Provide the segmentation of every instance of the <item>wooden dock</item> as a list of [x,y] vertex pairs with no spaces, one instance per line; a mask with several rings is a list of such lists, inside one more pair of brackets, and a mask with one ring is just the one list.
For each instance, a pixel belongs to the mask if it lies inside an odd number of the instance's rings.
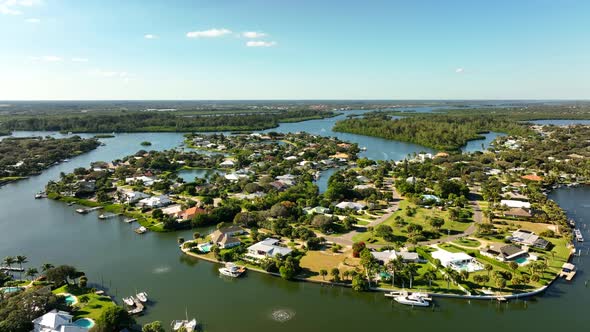
[[562,267],[562,269],[559,275],[559,276],[564,278],[568,281],[571,281],[574,277],[576,274],[576,266],[570,263],[564,263]]

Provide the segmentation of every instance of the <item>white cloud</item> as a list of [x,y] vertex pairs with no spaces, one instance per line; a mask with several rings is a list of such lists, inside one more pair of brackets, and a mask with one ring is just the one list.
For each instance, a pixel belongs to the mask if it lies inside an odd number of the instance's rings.
[[214,28],[214,29],[205,30],[201,31],[195,31],[189,32],[185,35],[189,38],[211,38],[220,37],[232,33],[232,31],[228,29],[222,28],[223,29],[218,29]]
[[25,19],[25,21],[26,23],[37,24],[41,22],[41,20],[37,18],[27,18],[29,19]]
[[28,58],[32,61],[39,62],[61,62],[63,59],[61,57],[50,55],[46,55],[46,56],[34,57],[30,57]]
[[84,63],[89,61],[89,59],[85,58],[75,57],[70,59],[72,60],[70,61],[75,62],[82,62]]
[[7,15],[22,15],[22,7],[31,7],[41,3],[41,0],[0,0],[0,14]]
[[111,78],[129,78],[133,75],[125,71],[115,71],[98,69],[94,69],[89,72],[90,75]]
[[252,39],[259,38],[263,38],[268,36],[266,33],[253,31],[247,31],[242,33],[242,36],[246,38],[250,38]]
[[157,39],[158,37],[157,35],[151,34],[145,34],[144,37],[146,39]]
[[454,71],[457,73],[459,73],[459,74],[464,72],[464,68],[458,68]]
[[271,47],[276,45],[277,43],[273,41],[248,41],[246,44],[247,47]]

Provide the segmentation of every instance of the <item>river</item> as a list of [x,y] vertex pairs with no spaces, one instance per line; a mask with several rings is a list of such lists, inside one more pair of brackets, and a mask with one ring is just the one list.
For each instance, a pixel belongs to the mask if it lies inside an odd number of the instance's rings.
[[[461,331],[465,330],[494,331],[500,329],[549,331],[567,327],[574,330],[585,330],[589,320],[583,319],[590,296],[583,282],[587,278],[581,270],[573,283],[559,281],[542,296],[525,301],[513,301],[505,303],[437,299],[435,309],[413,309],[393,304],[379,293],[355,293],[348,289],[297,282],[288,282],[278,278],[252,272],[239,281],[219,278],[216,265],[182,255],[176,244],[177,237],[191,238],[192,231],[171,234],[150,233],[140,236],[131,231],[132,226],[114,219],[99,221],[96,214],[78,215],[74,208],[57,201],[33,199],[33,194],[43,188],[48,181],[59,177],[60,172],[69,172],[78,167],[87,167],[91,161],[102,160],[108,161],[133,153],[142,148],[139,143],[146,140],[152,142],[150,149],[167,149],[177,147],[182,141],[182,135],[174,133],[141,133],[137,134],[117,134],[115,138],[103,139],[106,145],[47,170],[41,174],[0,188],[0,256],[26,255],[30,262],[26,267],[37,266],[45,262],[73,265],[86,272],[91,282],[107,287],[109,293],[119,299],[141,290],[147,291],[153,301],[145,315],[137,319],[141,323],[160,319],[167,326],[171,320],[183,318],[185,311],[202,321],[207,331],[351,331],[374,329]],[[293,129],[329,134],[354,141],[367,147],[366,155],[377,159],[402,157],[409,153],[429,150],[416,145],[330,132],[329,119],[293,124],[285,124],[274,130],[285,131]],[[590,187],[558,189],[551,196],[580,222],[590,221]],[[589,256],[583,256],[575,260],[581,268],[589,263]],[[585,227],[585,237],[590,238]],[[16,133],[20,136],[32,133]]]

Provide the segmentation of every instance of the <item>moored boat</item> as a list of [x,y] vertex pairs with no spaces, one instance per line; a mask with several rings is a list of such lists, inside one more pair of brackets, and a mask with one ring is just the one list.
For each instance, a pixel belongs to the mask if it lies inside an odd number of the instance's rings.
[[232,263],[226,263],[225,267],[221,268],[219,268],[219,271],[222,275],[231,277],[235,278],[240,276],[246,271],[245,267],[239,267]]
[[147,232],[147,228],[143,226],[140,227],[136,229],[135,230],[136,233],[139,234],[143,234]]
[[392,298],[398,303],[406,305],[425,307],[429,306],[430,304],[427,299],[430,299],[427,294],[423,293],[417,293],[409,294],[406,292],[404,292]]
[[142,302],[144,302],[144,303],[148,301],[147,293],[146,292],[142,292],[137,294],[136,293],[137,298]]
[[176,320],[172,321],[171,326],[173,331],[177,331],[181,329],[181,328],[185,328],[183,329],[188,332],[194,332],[198,324],[196,320],[197,319],[193,319],[189,321],[188,319],[182,320]]
[[132,297],[127,297],[122,299],[125,304],[129,306],[134,306],[134,302]]

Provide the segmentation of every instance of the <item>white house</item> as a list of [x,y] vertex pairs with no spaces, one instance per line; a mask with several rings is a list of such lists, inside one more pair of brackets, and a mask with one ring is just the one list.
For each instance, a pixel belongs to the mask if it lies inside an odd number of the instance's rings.
[[32,332],[87,332],[89,329],[79,326],[75,325],[72,320],[73,316],[68,313],[69,312],[59,311],[54,309],[44,315],[33,320],[34,328]]
[[239,181],[239,180],[244,178],[248,178],[248,175],[244,174],[238,174],[237,172],[233,172],[235,173],[232,173],[224,175],[224,178],[230,181],[235,182]]
[[146,186],[151,186],[156,181],[154,178],[146,176],[139,176],[141,177],[136,177],[126,178],[125,181],[126,184],[134,183],[138,181],[140,181]]
[[520,208],[529,209],[531,208],[531,204],[528,202],[521,201],[515,200],[501,200],[500,204],[511,208]]
[[414,252],[403,251],[388,250],[379,252],[375,251],[371,253],[375,258],[383,263],[387,263],[390,261],[396,260],[399,256],[404,262],[421,262],[418,254]]
[[330,209],[325,207],[317,206],[315,207],[307,207],[303,209],[303,212],[306,214],[325,214],[330,213]]
[[439,250],[432,253],[432,257],[439,260],[444,267],[448,267],[453,269],[458,272],[462,271],[473,272],[483,270],[484,266],[480,263],[473,257],[463,252],[454,253],[439,249]]
[[355,202],[349,202],[345,201],[337,204],[336,207],[340,209],[347,209],[361,210],[365,208],[367,206],[363,204]]
[[278,255],[285,256],[291,253],[293,251],[289,248],[283,247],[277,245],[280,241],[277,239],[272,238],[268,238],[247,248],[248,252],[246,255],[256,260],[267,258],[273,258]]
[[171,204],[171,200],[165,195],[161,195],[159,196],[154,196],[140,200],[138,204],[138,205],[151,208],[157,208],[165,206]]
[[125,203],[130,204],[136,203],[137,202],[143,199],[151,197],[149,195],[142,192],[136,191],[123,192]]

